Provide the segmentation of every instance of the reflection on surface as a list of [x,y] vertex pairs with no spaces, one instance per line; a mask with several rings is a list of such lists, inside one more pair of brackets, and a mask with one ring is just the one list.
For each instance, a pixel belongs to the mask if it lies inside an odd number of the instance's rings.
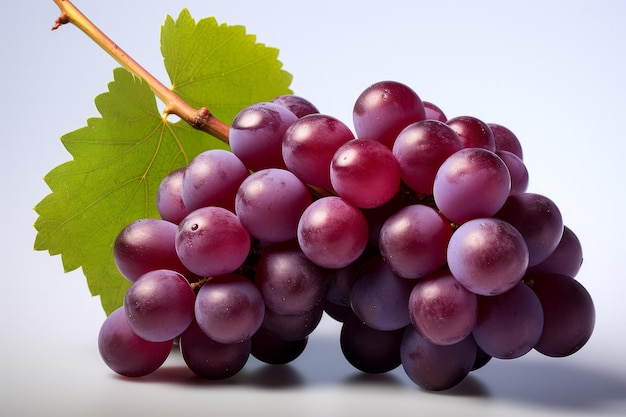
[[492,360],[489,364],[466,377],[460,384],[450,390],[439,392],[424,391],[412,383],[400,367],[391,372],[373,375],[363,373],[353,368],[342,356],[338,341],[329,336],[311,337],[305,353],[289,365],[267,365],[251,357],[244,370],[230,379],[219,381],[208,381],[196,376],[186,367],[180,354],[174,351],[164,366],[156,372],[144,378],[136,379],[117,377],[118,380],[144,384],[164,384],[210,390],[215,389],[224,394],[231,394],[244,389],[248,395],[253,390],[263,390],[267,396],[281,396],[286,392],[306,398],[317,395],[341,394],[343,402],[357,396],[363,401],[366,396],[368,402],[386,402],[393,398],[419,403],[427,402],[434,407],[461,405],[465,407],[490,405],[509,406],[513,405],[534,407],[566,412],[581,412],[590,413],[607,412],[613,407],[623,407],[626,400],[626,377],[586,367],[584,363],[574,360],[550,358],[532,354],[515,360]]

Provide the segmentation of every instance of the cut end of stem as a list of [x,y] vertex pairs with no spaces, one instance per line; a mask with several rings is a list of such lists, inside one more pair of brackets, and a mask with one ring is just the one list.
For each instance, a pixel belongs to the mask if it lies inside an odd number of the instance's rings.
[[54,24],[51,29],[52,31],[56,30],[61,26],[65,24],[70,23],[70,19],[68,15],[64,12],[62,12],[60,16],[55,20]]

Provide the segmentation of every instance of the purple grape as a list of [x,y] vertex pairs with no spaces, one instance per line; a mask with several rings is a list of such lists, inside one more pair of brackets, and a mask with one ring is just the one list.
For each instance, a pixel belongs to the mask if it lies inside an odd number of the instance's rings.
[[345,306],[350,306],[350,295],[353,283],[354,283],[358,276],[358,272],[367,261],[377,253],[372,250],[366,250],[357,260],[342,268],[333,269],[329,270],[329,286],[326,298],[330,301],[337,304]]
[[296,238],[298,222],[303,212],[312,202],[312,198],[308,188],[292,172],[282,169],[273,168],[257,171],[244,180],[236,194],[235,205],[235,211],[242,224],[251,235],[264,242],[281,242]]
[[180,223],[176,236],[176,251],[180,259],[192,273],[205,277],[227,274],[237,270],[247,258],[251,244],[250,236],[234,213],[224,208],[218,207],[205,207],[193,211]]
[[189,212],[184,203],[182,195],[182,185],[185,168],[180,168],[169,173],[161,182],[157,191],[156,202],[157,209],[162,219],[173,223],[178,224]]
[[564,228],[563,220],[560,211],[554,202],[543,195],[532,193],[523,193],[510,196],[495,216],[506,221],[511,224],[521,233],[528,247],[529,255],[529,266],[534,266],[547,259],[556,248],[561,240]]
[[183,358],[190,370],[200,377],[212,380],[221,380],[229,378],[235,375],[243,369],[249,358],[251,351],[251,337],[240,343],[226,344],[219,343],[213,340],[206,335],[194,320],[180,337],[179,346]]
[[378,207],[391,200],[398,190],[400,183],[400,168],[391,150],[379,142],[366,139],[354,139],[344,144],[338,149],[333,157],[330,167],[330,176],[332,187],[340,197],[360,208],[371,208]]
[[487,354],[478,346],[477,347],[476,358],[471,370],[472,371],[479,369],[485,366],[492,358],[491,356]]
[[270,331],[262,327],[252,336],[251,343],[251,352],[254,357],[263,362],[274,365],[286,364],[298,358],[304,351],[308,342],[308,336],[298,340],[285,340],[280,338]]
[[302,118],[291,125],[283,137],[282,150],[282,155],[287,168],[305,183],[323,188],[328,190],[332,189],[329,169],[333,156],[340,146],[355,138],[349,127],[339,120],[331,116],[320,114],[314,114]]
[[476,325],[473,335],[476,342],[484,352],[490,356],[501,359],[512,359],[522,356],[530,351],[535,346],[541,335],[544,322],[544,316],[542,307],[538,298],[532,290],[522,282],[507,291],[494,296],[483,296],[478,298],[478,313]]
[[343,323],[349,315],[353,314],[351,307],[342,304],[338,304],[327,299],[324,303],[324,312],[335,321]]
[[214,206],[222,207],[234,212],[235,196],[242,181],[247,178],[249,172],[243,162],[232,153],[221,149],[212,149],[204,152],[196,156],[189,164],[185,171],[182,184],[182,194],[184,203],[189,212],[203,207]]
[[382,143],[390,149],[398,134],[408,125],[426,118],[424,106],[419,96],[409,87],[401,83],[393,81],[381,81],[370,86],[363,91],[356,100],[353,111],[353,122],[357,137],[365,139],[372,139]]
[[263,323],[261,327],[270,331],[280,339],[288,341],[294,341],[303,339],[310,335],[316,328],[322,319],[323,313],[323,305],[318,305],[309,311],[301,314],[295,315],[280,314],[268,309],[266,309]]
[[433,103],[426,101],[422,101],[425,109],[425,119],[430,120],[436,120],[444,123],[448,120],[442,109]]
[[582,247],[578,238],[570,228],[564,225],[563,234],[556,248],[545,260],[538,264],[529,268],[529,272],[536,273],[556,273],[572,277],[576,277],[582,265],[583,259]]
[[444,270],[418,280],[410,295],[409,302],[409,310],[411,322],[420,333],[424,337],[433,343],[440,345],[448,345],[457,343],[466,338],[474,329],[477,316],[477,296],[461,285],[449,272]]
[[529,173],[523,161],[516,155],[508,151],[501,150],[495,153],[501,158],[508,168],[511,178],[511,186],[510,195],[519,194],[526,192],[529,182]]
[[343,323],[340,334],[340,344],[342,352],[344,356],[350,364],[360,371],[372,374],[379,374],[391,371],[400,365],[400,346],[404,332],[404,328],[391,331],[382,331],[374,329],[366,325],[357,317],[353,314],[349,314]]
[[335,196],[329,196],[314,201],[305,211],[302,215],[298,225],[297,236],[300,247],[305,256],[317,265],[327,268],[341,268],[350,264],[362,254],[368,242],[369,235],[367,222],[360,210],[339,197]]
[[273,103],[278,104],[286,108],[296,115],[299,119],[310,114],[320,113],[316,106],[306,99],[302,97],[295,95],[291,94],[287,94],[276,97],[270,101]]
[[419,278],[427,275],[439,269],[446,264],[447,256],[447,249],[448,243],[453,233],[450,223],[431,207],[419,204],[414,204],[401,209],[388,218],[381,228],[379,244],[380,252],[382,256],[394,272],[404,278]]
[[446,124],[456,132],[460,139],[464,148],[481,148],[486,149],[492,152],[496,152],[495,139],[493,133],[488,124],[477,118],[472,116],[458,116],[446,121]]
[[555,273],[534,273],[529,276],[532,280],[531,287],[541,303],[544,315],[544,323],[540,338],[534,346],[537,351],[545,355],[553,357],[562,357],[571,355],[581,349],[591,337],[595,324],[595,308],[591,297],[586,289],[576,280],[568,276]]
[[174,339],[184,331],[194,318],[195,293],[186,278],[177,272],[168,270],[154,270],[143,275],[128,288],[123,303],[129,325],[136,334],[144,339],[155,342],[161,342]]
[[488,150],[480,148],[467,148],[456,152],[446,159],[439,169],[434,180],[433,192],[436,205],[446,217],[452,221],[460,224],[472,219],[492,216],[502,207],[510,193],[511,179],[507,166],[496,154]]
[[448,264],[450,271],[459,282],[470,291],[482,295],[496,295],[507,291],[520,282],[527,268],[528,262],[528,250],[522,236],[513,226],[506,222],[495,218],[473,219],[460,226],[450,240],[447,252]]
[[300,315],[308,312],[321,305],[325,297],[328,288],[329,272],[308,259],[298,247],[296,241],[290,241],[271,245],[264,250],[258,262],[256,270],[256,284],[262,295],[268,309],[279,314],[288,315]]
[[400,329],[410,324],[410,320],[408,306],[410,294],[415,282],[396,275],[389,267],[380,256],[376,256],[363,265],[359,272],[356,280],[353,284],[350,298],[352,308],[355,314],[363,323],[377,330],[387,331]]
[[392,149],[401,171],[402,180],[413,190],[426,194],[432,194],[435,177],[439,168],[447,158],[464,147],[457,134],[447,124],[434,120],[425,120],[411,124],[401,131],[396,140]]
[[400,353],[402,366],[407,375],[415,384],[424,389],[432,391],[440,391],[449,389],[457,385],[468,375],[474,364],[477,356],[477,346],[471,335],[459,342],[451,345],[437,345],[424,338],[413,326],[408,326],[403,336]]
[[147,375],[157,370],[165,361],[169,355],[173,345],[173,341],[153,342],[148,341],[136,335],[128,324],[124,307],[119,307],[106,318],[100,329],[98,339],[98,347],[100,355],[108,367],[118,374],[129,377],[139,377]]
[[286,168],[282,155],[282,140],[285,132],[298,118],[294,113],[279,104],[267,102],[262,102],[244,108],[234,118],[230,128],[229,143],[233,153],[244,163],[247,168],[253,171],[269,168]]
[[489,126],[494,136],[494,140],[496,145],[496,151],[506,151],[510,152],[514,154],[522,160],[523,160],[523,152],[522,147],[516,135],[509,129],[499,124],[492,123],[488,123]]
[[361,209],[361,210],[365,217],[368,224],[369,234],[368,241],[373,248],[378,248],[380,241],[380,232],[385,221],[392,215],[399,210],[415,202],[414,196],[412,190],[408,190],[401,185],[399,192],[388,202],[378,207],[367,209]]
[[263,298],[254,283],[242,276],[234,274],[228,274],[212,278],[201,287],[196,297],[195,308],[195,318],[202,331],[214,341],[226,344],[239,343],[248,339],[259,329],[263,321],[265,309]]
[[136,281],[141,275],[154,270],[163,269],[168,269],[176,271],[184,275],[188,274],[188,270],[179,259],[176,252],[176,234],[178,229],[177,225],[168,221],[159,219],[146,218],[137,220],[126,226],[118,235],[114,243],[114,261],[120,273],[127,279],[132,282]]

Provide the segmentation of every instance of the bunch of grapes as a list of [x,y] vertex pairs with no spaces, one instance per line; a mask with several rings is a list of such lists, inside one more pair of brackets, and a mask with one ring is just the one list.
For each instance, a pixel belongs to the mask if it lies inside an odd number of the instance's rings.
[[565,225],[556,203],[543,195],[527,192],[528,176],[519,139],[508,128],[467,115],[448,119],[438,106],[422,100],[409,86],[388,80],[369,86],[356,100],[353,114],[354,132],[337,118],[320,113],[312,103],[293,94],[245,107],[233,120],[229,137],[230,150],[208,150],[192,160],[187,167],[171,172],[159,186],[156,203],[161,219],[139,219],[123,229],[114,243],[114,259],[121,274],[131,282],[122,306],[107,317],[98,336],[101,356],[112,370],[126,376],[144,376],[161,367],[175,343],[191,372],[208,379],[225,379],[241,370],[251,355],[268,364],[286,364],[299,357],[324,313],[341,323],[340,344],[345,359],[361,372],[385,373],[401,366],[415,384],[427,390],[444,390],[453,387],[492,358],[513,359],[533,350],[558,358],[576,352],[589,340],[596,320],[592,297],[575,278],[582,264],[582,248],[575,234]]

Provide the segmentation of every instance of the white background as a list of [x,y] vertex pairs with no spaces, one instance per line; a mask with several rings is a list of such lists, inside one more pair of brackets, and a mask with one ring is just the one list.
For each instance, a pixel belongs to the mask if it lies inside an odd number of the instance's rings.
[[625,141],[626,3],[619,1],[399,1],[317,2],[271,1],[77,1],[77,6],[127,51],[167,84],[159,49],[159,31],[167,13],[175,17],[186,6],[196,19],[214,15],[220,22],[245,25],[260,41],[280,49],[285,69],[294,75],[293,91],[313,101],[321,110],[351,124],[351,109],[358,94],[370,84],[388,78],[411,85],[423,99],[439,104],[449,117],[466,114],[510,127],[522,141],[531,180],[529,190],[547,195],[559,205],[566,224],[576,232],[583,245],[585,260],[578,279],[589,290],[596,304],[597,322],[593,338],[579,353],[564,359],[546,358],[534,353],[513,361],[493,361],[449,392],[434,394],[415,388],[400,369],[381,377],[363,377],[342,358],[338,343],[338,325],[325,319],[302,356],[289,366],[271,368],[252,360],[242,373],[228,382],[206,383],[190,376],[179,357],[173,356],[163,369],[140,381],[116,377],[99,358],[95,341],[104,315],[97,298],[91,298],[81,271],[63,274],[60,258],[33,251],[35,214],[32,207],[49,192],[42,178],[51,169],[69,158],[58,139],[64,134],[85,125],[87,118],[97,116],[92,98],[105,91],[116,63],[75,28],[68,26],[54,33],[49,30],[59,12],[52,1],[5,1],[0,27],[2,148],[1,194],[2,283],[0,310],[0,416],[151,416],[234,415],[273,416],[478,415],[487,416],[626,415],[626,372],[624,322],[626,307],[624,224]]

